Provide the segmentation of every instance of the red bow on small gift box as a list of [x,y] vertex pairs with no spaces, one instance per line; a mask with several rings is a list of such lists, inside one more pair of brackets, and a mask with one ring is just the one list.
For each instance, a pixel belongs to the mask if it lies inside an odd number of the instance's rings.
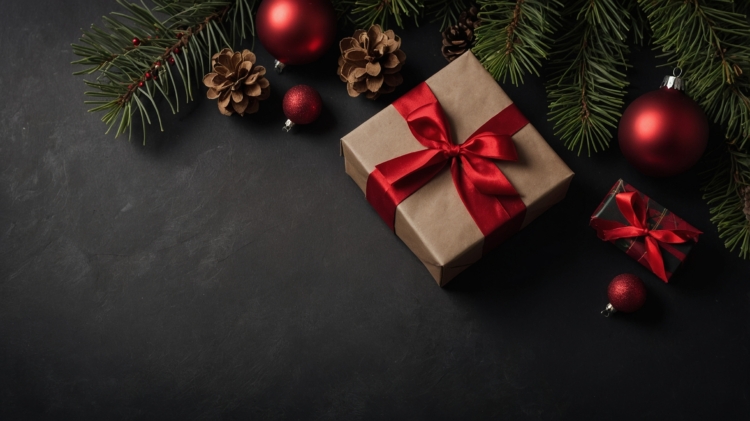
[[[599,218],[592,218],[591,226],[596,229],[599,237],[605,241],[613,241],[621,239],[634,239],[633,243],[628,249],[628,254],[639,261],[645,258],[646,264],[653,273],[666,282],[669,280],[661,250],[663,249],[678,257],[682,260],[686,256],[669,245],[676,244],[682,244],[692,241],[697,241],[699,236],[702,232],[686,224],[681,228],[671,228],[659,227],[658,222],[651,229],[648,224],[648,206],[638,191],[628,191],[616,194],[615,199],[618,209],[629,225],[616,221]],[[641,237],[645,243],[645,249],[633,247]]]

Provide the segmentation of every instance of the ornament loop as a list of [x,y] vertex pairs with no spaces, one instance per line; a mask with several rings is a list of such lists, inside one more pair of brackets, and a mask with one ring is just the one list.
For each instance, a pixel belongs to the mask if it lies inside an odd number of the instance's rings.
[[[673,76],[678,78],[682,76],[683,72],[683,70],[678,66],[673,69]],[[679,71],[679,75],[678,73]]]

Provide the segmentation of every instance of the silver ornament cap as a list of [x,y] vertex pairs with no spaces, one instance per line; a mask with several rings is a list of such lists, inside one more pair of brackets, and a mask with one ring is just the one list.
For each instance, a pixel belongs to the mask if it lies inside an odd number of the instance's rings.
[[682,68],[676,67],[673,72],[673,76],[665,76],[661,85],[661,87],[666,87],[669,89],[675,89],[680,91],[684,91],[684,85],[683,81],[681,77],[682,73]]

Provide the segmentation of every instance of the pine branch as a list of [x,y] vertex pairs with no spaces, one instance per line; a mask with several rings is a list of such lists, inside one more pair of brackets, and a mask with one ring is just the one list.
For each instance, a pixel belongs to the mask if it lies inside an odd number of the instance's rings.
[[666,1],[656,3],[646,0],[639,0],[648,16],[653,32],[654,43],[661,48],[671,65],[679,66],[684,70],[687,93],[698,101],[709,117],[726,128],[727,150],[714,164],[707,182],[703,187],[704,197],[711,207],[712,219],[729,249],[734,250],[739,246],[740,254],[743,258],[750,258],[750,151],[750,80],[744,71],[750,69],[750,23],[747,16],[749,6],[747,1],[716,0]]
[[426,14],[431,18],[433,22],[437,21],[441,21],[441,31],[450,26],[457,23],[460,14],[470,8],[474,2],[470,0],[432,0],[425,2]]
[[523,83],[523,76],[528,73],[539,74],[538,70],[541,66],[542,60],[548,57],[553,41],[551,36],[559,26],[558,17],[558,9],[563,5],[557,0],[479,0],[481,25],[476,32],[477,43],[473,50],[494,78],[504,82],[509,76],[512,83],[516,85]]
[[750,181],[747,177],[750,172],[750,155],[739,151],[735,146],[730,145],[728,153],[724,151],[719,152],[719,158],[714,160],[707,183],[703,186],[704,198],[711,207],[712,222],[716,224],[721,238],[725,239],[725,246],[733,252],[739,246],[739,253],[742,258],[749,259],[750,255],[750,195]]
[[563,27],[568,28],[555,45],[552,58],[550,80],[547,90],[550,102],[550,120],[554,122],[556,132],[562,139],[567,147],[580,153],[585,149],[590,154],[607,148],[621,113],[626,88],[628,84],[624,71],[628,66],[626,57],[629,50],[626,41],[630,18],[627,4],[622,0],[574,0],[563,11]]
[[425,0],[334,0],[334,6],[340,16],[346,16],[357,28],[366,29],[374,24],[378,24],[385,30],[392,20],[399,27],[404,28],[404,18],[413,18],[415,23],[418,24],[418,18],[421,17],[425,6]]
[[[84,32],[79,44],[73,44],[74,53],[83,58],[72,63],[89,67],[73,74],[96,74],[96,79],[84,81],[90,87],[96,89],[85,94],[96,99],[85,102],[95,106],[90,112],[104,112],[102,119],[108,127],[107,133],[117,125],[116,136],[132,130],[133,117],[137,114],[142,123],[145,143],[146,124],[158,121],[161,129],[161,117],[157,104],[158,98],[164,98],[174,114],[179,110],[178,78],[184,87],[186,102],[193,99],[193,86],[198,86],[206,70],[210,68],[210,57],[224,46],[231,46],[229,39],[237,42],[253,34],[252,11],[257,0],[214,0],[199,2],[188,0],[152,0],[153,7],[117,0],[127,13],[114,12],[103,18],[104,29],[93,25],[91,30]],[[168,16],[164,21],[157,18],[156,14]]]

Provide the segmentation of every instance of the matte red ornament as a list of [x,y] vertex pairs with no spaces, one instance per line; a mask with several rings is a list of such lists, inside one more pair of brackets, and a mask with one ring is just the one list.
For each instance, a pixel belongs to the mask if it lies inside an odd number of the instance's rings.
[[638,310],[644,305],[646,298],[647,292],[644,284],[640,278],[633,274],[626,273],[616,276],[609,285],[608,290],[608,295],[609,303],[602,313],[607,317],[616,312],[630,313]]
[[314,122],[320,116],[322,109],[322,100],[318,92],[312,87],[305,85],[298,85],[288,90],[283,99],[283,110],[288,120],[283,128],[288,132],[296,124],[308,124]]
[[708,118],[698,104],[682,92],[682,80],[677,76],[667,76],[659,90],[650,92],[636,99],[625,111],[620,122],[618,133],[620,147],[627,160],[639,171],[650,176],[665,177],[679,174],[689,169],[697,163],[705,151],[709,134]]
[[336,17],[331,0],[263,0],[257,11],[256,20],[256,26],[259,40],[268,51],[276,60],[276,70],[280,72],[285,65],[298,65],[310,63],[321,57],[331,45],[335,39],[336,25]]

